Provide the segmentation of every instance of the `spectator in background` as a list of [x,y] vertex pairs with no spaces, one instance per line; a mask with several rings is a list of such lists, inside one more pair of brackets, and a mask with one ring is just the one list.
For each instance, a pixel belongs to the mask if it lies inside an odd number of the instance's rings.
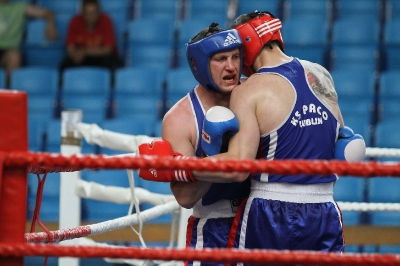
[[122,61],[119,59],[113,23],[110,17],[101,11],[100,3],[96,0],[82,0],[81,13],[72,18],[69,25],[66,41],[67,55],[60,67],[61,73],[65,68],[83,66],[95,66],[108,68],[113,71],[117,68],[123,66]]
[[23,2],[14,2],[10,3],[9,0],[0,0],[0,67],[5,68],[7,77],[6,78],[6,86],[9,86],[11,72],[22,65],[22,57],[20,47],[23,41],[25,26],[25,18],[36,18],[45,19],[47,23],[45,35],[51,41],[58,38],[58,33],[55,24],[55,20],[53,12],[51,11],[35,5]]

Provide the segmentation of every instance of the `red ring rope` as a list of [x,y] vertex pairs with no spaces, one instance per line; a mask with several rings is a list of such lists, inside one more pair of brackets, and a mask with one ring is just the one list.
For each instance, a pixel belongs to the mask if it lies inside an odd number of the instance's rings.
[[359,162],[353,163],[333,160],[329,161],[313,160],[276,160],[272,161],[262,160],[212,160],[193,158],[183,160],[179,160],[168,157],[148,156],[130,157],[110,157],[102,155],[78,155],[64,156],[59,154],[20,152],[11,152],[6,154],[4,161],[5,167],[28,167],[28,171],[32,173],[42,173],[46,171],[52,172],[65,171],[74,171],[86,169],[132,169],[145,168],[174,169],[180,169],[204,171],[245,172],[261,172],[285,174],[322,174],[327,175],[335,173],[344,176],[348,175],[364,177],[383,176],[400,176],[400,163],[364,162]]
[[45,256],[68,257],[95,258],[114,258],[164,260],[166,261],[177,260],[181,261],[196,260],[207,262],[234,263],[240,262],[258,264],[265,264],[269,263],[278,264],[326,265],[396,265],[400,265],[400,255],[386,254],[350,254],[328,253],[312,251],[292,251],[260,250],[214,249],[205,248],[200,250],[189,249],[149,248],[127,247],[107,247],[85,246],[62,246],[50,244],[46,245],[40,244],[0,244],[0,256]]

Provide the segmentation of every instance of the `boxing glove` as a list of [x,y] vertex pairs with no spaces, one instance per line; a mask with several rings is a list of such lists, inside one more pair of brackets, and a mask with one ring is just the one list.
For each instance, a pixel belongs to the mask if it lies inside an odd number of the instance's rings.
[[364,159],[366,151],[366,146],[364,140],[362,136],[358,134],[354,134],[353,130],[346,126],[339,129],[338,139],[335,145],[334,152],[334,159],[338,160],[342,160],[350,162],[356,162],[361,161]]
[[[194,182],[196,181],[193,176],[191,171],[178,169],[174,170],[163,170],[152,168],[148,169],[144,168],[140,168],[138,171],[138,175],[143,179],[151,181],[162,182],[180,181],[183,182]],[[168,141],[160,139],[156,139],[149,143],[143,143],[138,146],[138,155],[146,155],[169,156],[178,159],[183,159],[188,158],[181,155],[183,154],[174,152],[171,145]]]
[[233,112],[229,109],[221,106],[214,106],[208,110],[205,116],[203,123],[202,136],[201,143],[203,151],[206,156],[211,156],[223,152],[227,152],[230,137],[237,133],[239,129],[239,124],[237,119]]

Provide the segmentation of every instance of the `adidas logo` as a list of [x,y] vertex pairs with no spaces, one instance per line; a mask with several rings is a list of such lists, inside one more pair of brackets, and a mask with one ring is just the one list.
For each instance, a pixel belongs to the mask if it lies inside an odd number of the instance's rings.
[[238,39],[231,33],[229,33],[226,38],[223,45],[226,46],[228,46],[235,43],[240,43]]
[[152,175],[157,178],[157,170],[153,168],[150,168],[149,170]]

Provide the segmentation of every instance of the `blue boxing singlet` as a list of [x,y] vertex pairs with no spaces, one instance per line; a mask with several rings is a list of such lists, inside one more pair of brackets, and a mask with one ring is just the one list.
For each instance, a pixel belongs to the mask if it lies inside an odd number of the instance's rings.
[[[245,182],[239,183],[225,183],[223,184],[213,183],[208,191],[201,200],[199,200],[193,208],[193,212],[188,221],[186,237],[186,247],[197,248],[201,249],[206,248],[226,248],[231,227],[237,209],[242,199],[248,196],[250,189],[250,181],[248,178]],[[203,157],[203,152],[201,145],[201,135],[205,113],[203,106],[196,92],[195,87],[188,95],[191,105],[194,118],[196,122],[197,132],[195,153],[197,157]],[[187,261],[184,265],[196,265],[207,266],[224,265],[213,263]]]
[[[298,159],[331,160],[333,157],[334,147],[336,140],[339,127],[339,122],[327,108],[316,96],[308,84],[305,70],[298,60],[294,58],[293,60],[285,64],[270,68],[261,68],[256,74],[270,73],[282,76],[290,83],[296,95],[294,105],[292,111],[283,124],[273,131],[261,136],[257,158],[270,160],[279,159]],[[253,175],[253,179],[263,182],[284,182],[300,184],[327,183],[336,181],[337,177],[333,174],[329,176],[317,175],[309,175],[305,174],[292,176],[288,175],[263,173]]]

